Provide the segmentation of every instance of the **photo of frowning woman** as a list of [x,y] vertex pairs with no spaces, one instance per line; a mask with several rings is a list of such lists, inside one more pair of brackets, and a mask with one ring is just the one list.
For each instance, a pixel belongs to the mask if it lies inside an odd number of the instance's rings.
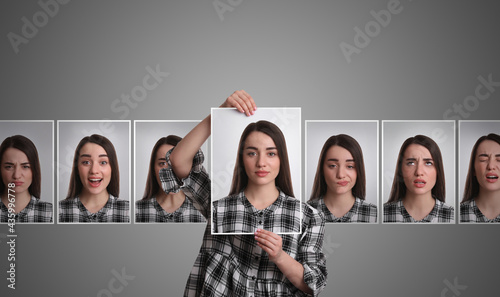
[[76,148],[73,160],[73,164],[68,191],[67,198],[59,202],[59,222],[72,222],[93,223],[116,222],[129,222],[129,202],[126,200],[118,199],[120,190],[119,183],[119,170],[116,152],[114,146],[106,137],[94,133],[93,135],[82,138]]
[[388,202],[384,204],[384,222],[419,223],[448,223],[454,221],[454,208],[445,203],[445,180],[442,155],[438,145],[429,137],[422,135],[417,135],[406,140],[401,147],[399,153],[391,191]]
[[350,136],[345,134],[330,136],[324,144],[320,154],[310,199],[307,203],[319,210],[325,218],[325,222],[342,223],[373,223],[377,221],[377,207],[374,205],[365,201],[366,187],[365,169],[362,150],[358,142]]
[[268,121],[263,120],[248,124],[240,138],[230,193],[227,197],[213,202],[213,233],[252,233],[257,229],[261,228],[275,233],[300,232],[300,201],[294,198],[287,150],[285,138],[281,130],[274,124]]
[[52,211],[52,203],[40,200],[41,188],[41,171],[39,158],[37,149],[32,141],[26,137],[21,135],[15,135],[6,138],[0,146],[0,167],[1,172],[0,193],[1,197],[0,208],[0,222],[8,222],[9,216],[9,204],[14,205],[13,210],[15,222],[52,222],[53,218]]
[[159,171],[163,168],[167,168],[166,153],[175,146],[182,138],[175,135],[169,135],[159,139],[155,144],[152,150],[150,159],[145,191],[142,199],[136,202],[136,222],[144,223],[151,222],[171,222],[176,223],[199,222],[206,222],[206,220],[200,212],[195,208],[191,202],[182,191],[175,193],[165,193],[162,188],[159,176]]
[[470,223],[500,223],[500,183],[499,179],[500,173],[500,135],[492,133],[479,138],[474,145],[470,156],[469,167],[465,183],[464,195],[460,207],[460,221]]

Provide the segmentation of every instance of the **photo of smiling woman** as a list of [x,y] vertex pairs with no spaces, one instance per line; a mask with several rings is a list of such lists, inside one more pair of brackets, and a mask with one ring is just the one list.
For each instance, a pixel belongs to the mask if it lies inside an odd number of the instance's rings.
[[120,190],[118,161],[115,149],[112,143],[105,137],[94,133],[93,135],[82,138],[75,150],[72,169],[68,191],[67,198],[59,202],[59,222],[99,223],[114,222],[129,222],[129,201],[118,199]]
[[161,169],[169,167],[166,160],[166,153],[175,146],[182,138],[176,135],[169,135],[159,139],[155,144],[152,150],[149,163],[149,167],[144,195],[141,200],[136,201],[136,222],[142,223],[153,222],[159,223],[162,222],[181,223],[194,222],[206,222],[206,220],[200,212],[195,208],[191,202],[182,191],[175,193],[165,193],[162,188],[159,173]]
[[295,232],[300,232],[300,201],[294,197],[290,174],[288,155],[285,138],[281,130],[274,123],[264,120],[249,124],[242,133],[238,147],[231,188],[229,196],[213,202],[213,233],[251,233],[260,228],[276,233]]
[[423,135],[417,135],[407,139],[402,145],[399,152],[392,187],[388,201],[384,205],[384,222],[415,223],[448,223],[454,221],[454,207],[445,204],[445,180],[442,155],[439,147],[433,139]]
[[499,179],[500,173],[500,135],[491,132],[490,134],[482,136],[477,140],[473,147],[470,157],[468,172],[466,177],[463,198],[460,205],[460,222],[469,223],[500,223],[500,183]]
[[311,206],[319,210],[325,216],[325,222],[346,223],[375,223],[377,220],[377,207],[374,205],[365,201],[366,187],[365,169],[362,150],[358,142],[350,136],[345,134],[332,135],[324,144],[321,151],[314,180],[311,196],[308,202]]
[[53,218],[52,211],[52,203],[40,200],[41,190],[41,171],[39,158],[37,149],[32,141],[26,137],[21,135],[16,135],[5,138],[0,146],[0,162],[1,170],[0,193],[1,197],[0,208],[0,222],[8,222],[9,216],[9,209],[6,207],[10,204],[14,204],[14,218],[15,222],[52,222]]

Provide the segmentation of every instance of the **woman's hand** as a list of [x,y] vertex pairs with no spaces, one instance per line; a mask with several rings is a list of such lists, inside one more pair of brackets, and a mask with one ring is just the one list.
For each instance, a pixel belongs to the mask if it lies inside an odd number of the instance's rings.
[[269,258],[273,263],[278,264],[279,261],[282,254],[284,253],[282,249],[282,240],[281,236],[269,231],[261,229],[257,229],[255,233],[255,238],[257,242],[257,245],[267,252]]
[[248,116],[253,115],[255,110],[257,109],[256,105],[253,99],[246,91],[242,90],[237,90],[225,100],[226,101],[219,106],[222,107],[235,107],[239,111],[246,114]]

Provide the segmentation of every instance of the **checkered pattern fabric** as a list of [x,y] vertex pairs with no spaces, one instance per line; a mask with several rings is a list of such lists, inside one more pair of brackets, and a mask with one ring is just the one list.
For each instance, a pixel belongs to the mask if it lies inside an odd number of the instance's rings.
[[310,205],[321,213],[323,214],[326,223],[377,223],[377,207],[374,205],[365,201],[365,200],[359,198],[355,198],[355,202],[352,207],[344,216],[340,217],[336,217],[333,215],[325,204],[323,197],[319,197],[321,198],[311,200],[307,203]]
[[[177,179],[171,169],[162,169],[160,174],[163,187],[166,192],[177,191],[181,188],[195,205],[201,206],[200,211],[206,216],[208,223],[205,231],[201,248],[190,275],[186,286],[184,296],[305,296],[308,295],[298,290],[269,259],[268,255],[257,245],[253,235],[211,235],[210,206],[210,181],[206,172],[202,166],[203,154],[199,151],[195,158],[190,176],[181,181]],[[326,286],[327,279],[326,260],[322,251],[324,231],[324,220],[318,211],[303,203],[302,208],[302,229],[300,234],[282,234],[282,249],[304,267],[304,281],[313,291],[316,297]],[[170,163],[169,152],[166,160]]]
[[129,201],[123,200],[110,195],[107,203],[96,213],[92,213],[87,210],[78,197],[59,201],[59,222],[62,223],[68,222],[91,223],[104,223],[108,222],[119,223],[123,223],[130,222],[129,209]]
[[384,222],[395,223],[449,223],[454,221],[454,208],[445,204],[441,201],[435,198],[435,206],[431,211],[426,217],[419,221],[415,220],[407,211],[404,206],[402,200],[398,200],[397,202],[389,203],[384,204]]
[[301,216],[300,207],[301,205],[299,200],[289,196],[280,191],[276,201],[266,208],[261,210],[256,209],[248,200],[243,191],[236,195],[229,196],[213,202],[213,233],[253,233],[258,228],[267,230],[276,233],[296,233],[300,232],[300,220]]
[[136,217],[136,223],[191,223],[189,222],[195,223],[206,222],[206,219],[201,214],[193,205],[190,200],[186,198],[182,205],[178,209],[171,213],[166,212],[157,201],[155,196],[149,199],[137,201],[135,205]]
[[[15,214],[14,218],[16,223],[24,223],[45,222],[49,223],[53,221],[53,208],[52,203],[40,200],[32,196],[28,205],[24,209],[17,214]],[[0,222],[8,222],[8,209],[0,200]]]
[[467,223],[500,223],[500,215],[490,220],[483,214],[477,206],[474,199],[472,199],[467,201],[460,204],[460,222]]

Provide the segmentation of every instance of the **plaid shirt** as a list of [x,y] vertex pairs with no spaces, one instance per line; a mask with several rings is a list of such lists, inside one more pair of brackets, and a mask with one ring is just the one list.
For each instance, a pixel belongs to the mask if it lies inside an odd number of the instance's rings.
[[322,197],[308,201],[308,204],[322,213],[327,223],[377,223],[377,207],[374,205],[365,201],[365,200],[359,198],[355,198],[355,201],[352,207],[344,216],[340,217],[335,217],[330,211],[326,205],[325,205],[323,197]]
[[143,199],[136,202],[136,223],[152,223],[156,222],[161,223],[176,223],[199,222],[206,222],[206,219],[201,214],[193,205],[190,200],[186,198],[182,205],[172,213],[166,212],[157,201],[155,196],[146,200]]
[[243,191],[236,195],[229,196],[213,202],[213,233],[249,233],[253,234],[257,228],[264,229],[276,233],[300,233],[300,223],[301,215],[300,208],[301,204],[299,200],[286,195],[280,189],[279,195],[275,202],[266,208],[261,210],[256,209],[248,200]]
[[397,202],[387,203],[384,204],[384,222],[397,223],[449,223],[454,221],[454,208],[435,198],[435,206],[431,211],[426,217],[419,221],[415,220],[407,211],[404,206],[402,200],[398,200]]
[[[53,214],[53,210],[52,203],[41,200],[31,196],[31,200],[25,208],[17,214],[15,214],[14,218],[16,223],[23,222],[30,222],[28,223],[37,222],[45,222],[49,223],[52,222]],[[8,222],[9,214],[7,208],[0,199],[0,210],[1,208],[0,217],[0,222]]]
[[[192,170],[187,178],[181,181],[177,179],[170,167],[160,170],[160,178],[165,192],[178,192],[182,184],[182,190],[199,208],[208,221],[199,254],[192,269],[183,296],[308,296],[296,288],[283,274],[275,264],[270,261],[268,255],[257,245],[253,235],[212,235],[210,217],[210,180],[205,170],[202,166],[203,156],[200,150],[194,158]],[[313,291],[315,297],[325,288],[327,279],[326,260],[322,251],[324,231],[324,221],[321,215],[314,209],[303,203],[302,208],[302,233],[281,235],[283,250],[304,266],[304,281]],[[170,165],[169,152],[167,152],[167,161]]]
[[101,209],[96,213],[92,213],[88,211],[78,197],[59,201],[59,222],[75,222],[92,223],[115,222],[130,222],[129,211],[129,201],[116,198],[115,196],[109,195],[109,199],[102,209]]
[[488,219],[480,210],[477,206],[474,199],[471,199],[460,204],[460,222],[475,223],[500,223],[500,215],[493,219]]

